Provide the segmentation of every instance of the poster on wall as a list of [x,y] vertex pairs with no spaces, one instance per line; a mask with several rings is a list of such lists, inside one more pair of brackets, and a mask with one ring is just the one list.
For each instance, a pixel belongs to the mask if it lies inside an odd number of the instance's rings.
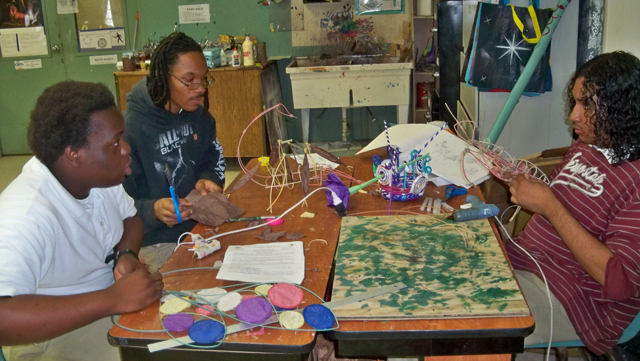
[[388,14],[405,14],[405,0],[356,0],[355,5],[355,15],[365,15]]
[[0,53],[2,57],[14,57],[44,55],[48,54],[48,48],[44,28],[42,8],[40,0],[0,0]]
[[41,2],[40,0],[0,0],[0,29],[11,28],[38,27],[44,26]]
[[126,44],[125,39],[124,28],[109,28],[111,29],[91,30],[78,30],[79,44],[80,51],[111,50],[122,50],[126,49]]
[[0,29],[0,52],[3,57],[14,57],[29,56],[46,55],[48,54],[48,50],[46,38],[43,27],[33,27],[29,28],[16,28]]

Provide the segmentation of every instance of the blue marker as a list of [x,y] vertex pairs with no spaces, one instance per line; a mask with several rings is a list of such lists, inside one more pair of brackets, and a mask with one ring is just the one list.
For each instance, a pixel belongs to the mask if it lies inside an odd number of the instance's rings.
[[172,185],[172,182],[171,173],[169,169],[168,164],[165,164],[165,170],[164,170],[167,181],[169,185],[169,188],[174,207],[178,221],[180,224],[183,222],[180,214],[179,206],[180,204],[174,188]]

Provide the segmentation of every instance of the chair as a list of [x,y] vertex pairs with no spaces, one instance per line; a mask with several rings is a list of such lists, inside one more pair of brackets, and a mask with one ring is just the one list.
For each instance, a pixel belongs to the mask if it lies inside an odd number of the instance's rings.
[[[585,346],[581,340],[577,340],[573,341],[569,341],[555,342],[551,344],[551,348],[557,349],[556,352],[557,355],[556,360],[561,360],[566,361],[567,359],[568,351],[565,349],[572,348],[584,348]],[[617,344],[622,344],[627,342],[637,335],[640,330],[640,313],[634,319],[630,325],[626,328]],[[525,349],[542,348],[547,348],[549,343],[539,343],[541,344],[527,345],[526,344]]]

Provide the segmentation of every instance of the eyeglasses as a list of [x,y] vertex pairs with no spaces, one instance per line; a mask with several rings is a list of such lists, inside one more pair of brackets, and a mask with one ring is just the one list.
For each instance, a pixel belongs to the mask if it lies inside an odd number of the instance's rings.
[[215,80],[211,76],[207,74],[206,78],[202,79],[202,82],[198,83],[194,82],[188,83],[177,77],[171,73],[169,74],[185,86],[189,90],[198,90],[200,87],[207,88],[212,84],[213,84]]

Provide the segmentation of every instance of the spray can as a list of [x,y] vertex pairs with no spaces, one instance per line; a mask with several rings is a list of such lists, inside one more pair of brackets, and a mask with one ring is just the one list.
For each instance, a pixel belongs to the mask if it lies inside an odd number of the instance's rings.
[[243,54],[244,65],[247,66],[251,66],[255,65],[254,51],[253,47],[253,43],[250,38],[249,36],[246,36],[244,43],[242,44]]
[[221,47],[220,54],[221,66],[225,66],[229,64],[227,64],[227,59],[225,53],[224,48]]
[[237,48],[234,48],[234,50],[232,56],[232,66],[235,67],[239,67],[240,65],[240,56],[238,52],[237,53]]

